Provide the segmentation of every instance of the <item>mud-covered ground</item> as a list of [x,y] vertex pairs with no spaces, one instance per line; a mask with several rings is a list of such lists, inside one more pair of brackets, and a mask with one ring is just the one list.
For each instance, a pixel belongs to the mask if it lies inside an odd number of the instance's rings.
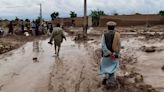
[[[157,34],[152,36],[152,33],[146,33],[146,31],[142,34],[134,32],[125,32],[127,33],[121,32],[121,41],[122,45],[121,48],[121,52],[120,67],[117,78],[119,81],[119,87],[115,89],[108,89],[108,90],[101,85],[101,79],[99,73],[99,64],[101,59],[100,42],[102,31],[96,28],[89,31],[89,39],[86,41],[74,41],[75,36],[67,35],[67,40],[62,45],[60,56],[56,57],[54,53],[54,49],[52,45],[47,44],[48,40],[37,40],[27,43],[19,48],[13,51],[0,55],[0,92],[163,92],[164,86],[163,82],[164,78],[164,73],[161,68],[163,64],[164,56],[163,58],[164,50],[164,45],[163,34]],[[81,29],[79,29],[72,29],[77,31]],[[138,30],[142,29],[140,26]],[[92,31],[96,29],[98,31]]]
[[23,35],[7,35],[9,36],[0,37],[0,54],[2,54],[12,50],[18,48],[27,42],[36,40],[37,39],[43,40],[44,39],[48,37],[46,36],[40,36],[36,37],[32,36],[27,37]]
[[[163,62],[164,44],[164,32],[163,30],[164,26],[160,25],[158,26],[146,27],[142,26],[132,27],[120,27],[115,30],[119,31],[121,33],[121,37],[122,47],[121,52],[122,56],[120,60],[120,69],[117,77],[121,77],[120,83],[121,87],[120,86],[121,91],[118,92],[157,92],[155,91],[163,92],[164,90],[164,82],[162,81],[164,77],[163,69],[162,68],[164,64]],[[91,28],[88,30],[89,35],[89,39],[88,44],[89,48],[93,50],[92,54],[96,53],[95,57],[98,65],[101,57],[100,55],[101,53],[99,49],[100,45],[101,34],[107,29],[103,28]],[[76,35],[75,40],[78,40],[78,35],[81,33],[76,28],[75,31],[71,31],[71,33]]]

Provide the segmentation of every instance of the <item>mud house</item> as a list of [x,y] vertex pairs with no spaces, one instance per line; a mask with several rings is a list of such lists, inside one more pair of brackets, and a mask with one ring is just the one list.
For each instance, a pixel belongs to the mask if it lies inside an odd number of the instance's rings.
[[[74,18],[57,18],[53,20],[53,24],[56,25],[58,23],[62,25],[67,27],[68,26],[82,27],[83,27],[84,22],[84,18],[82,17],[78,17]],[[88,17],[88,26],[92,26],[92,18],[90,17]]]
[[102,27],[106,26],[106,23],[109,21],[114,21],[118,23],[118,26],[131,26],[144,25],[148,25],[146,24],[151,25],[155,25],[164,24],[164,16],[156,15],[120,15],[116,16],[101,16],[99,22],[99,26]]
[[[118,23],[118,26],[130,26],[145,25],[157,25],[164,24],[164,16],[156,15],[119,15],[115,16],[101,16],[99,22],[99,27],[105,27],[107,22],[110,21],[114,21]],[[82,17],[77,17],[75,18],[57,18],[53,20],[53,24],[56,25],[54,24],[60,23],[61,25],[68,26],[83,27],[84,22],[84,18]],[[92,17],[88,17],[88,26],[92,26],[93,22],[92,24]]]

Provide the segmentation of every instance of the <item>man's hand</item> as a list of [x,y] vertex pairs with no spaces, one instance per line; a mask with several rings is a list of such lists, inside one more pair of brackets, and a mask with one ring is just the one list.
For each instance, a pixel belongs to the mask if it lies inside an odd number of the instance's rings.
[[114,53],[110,53],[110,57],[113,61],[115,58],[115,54]]

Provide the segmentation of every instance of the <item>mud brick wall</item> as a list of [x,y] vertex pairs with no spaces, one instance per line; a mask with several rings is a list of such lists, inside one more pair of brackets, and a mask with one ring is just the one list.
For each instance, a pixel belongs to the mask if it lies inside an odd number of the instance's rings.
[[78,27],[82,27],[83,25],[83,17],[78,17],[76,18],[59,18],[54,20],[53,23],[55,25],[58,23],[64,26],[72,26],[72,20],[74,20],[75,26]]
[[[84,19],[83,17],[79,17],[75,18],[58,18],[53,21],[53,24],[56,25],[58,23],[64,26],[71,26],[72,24],[72,20],[74,20],[75,26],[76,27],[83,27]],[[91,17],[88,17],[88,21],[89,25],[92,25],[91,22],[92,24],[91,19],[92,21]]]
[[99,26],[101,27],[105,27],[107,22],[109,21],[113,21],[117,22],[118,26],[132,26],[143,25],[150,24],[148,25],[153,25],[164,24],[164,16],[156,15],[121,15],[123,16],[119,15],[121,16],[104,16],[100,17],[100,21],[98,22],[100,22]]

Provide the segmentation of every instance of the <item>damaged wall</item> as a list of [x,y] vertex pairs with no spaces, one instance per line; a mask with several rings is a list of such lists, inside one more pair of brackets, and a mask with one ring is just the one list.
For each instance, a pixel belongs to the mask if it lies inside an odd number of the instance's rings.
[[[83,17],[77,17],[75,18],[57,18],[53,20],[53,24],[56,25],[58,23],[65,26],[72,26],[72,22],[74,21],[74,26],[77,27],[83,27],[84,21],[83,23],[84,19]],[[90,17],[88,17],[88,26],[91,26],[92,24],[92,18]]]
[[107,22],[109,21],[113,21],[117,22],[118,26],[131,26],[144,25],[148,24],[149,25],[155,25],[164,24],[164,17],[159,15],[120,15],[116,16],[104,16],[100,17],[100,25],[98,26],[103,27],[105,27]]

